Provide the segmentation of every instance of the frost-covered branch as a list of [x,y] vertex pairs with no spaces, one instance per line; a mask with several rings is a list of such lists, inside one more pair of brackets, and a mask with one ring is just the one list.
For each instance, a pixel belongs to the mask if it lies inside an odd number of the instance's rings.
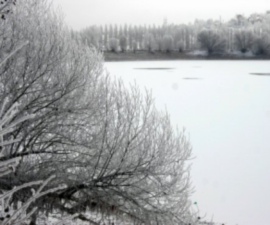
[[[55,188],[52,188],[45,190],[44,189],[48,184],[56,176],[52,176],[45,180],[35,181],[23,184],[17,187],[13,187],[12,190],[5,191],[0,189],[0,215],[1,225],[7,225],[20,224],[24,222],[30,218],[34,214],[37,209],[37,206],[29,211],[29,206],[39,198],[50,193],[58,191],[67,187],[65,186],[59,186]],[[7,101],[5,101],[1,108],[0,121],[0,147],[1,145],[0,160],[4,154],[1,154],[8,145],[14,144],[19,140],[12,140],[8,142],[4,141],[4,135],[11,133],[18,124],[30,119],[34,117],[31,115],[25,116],[10,123],[11,120],[15,117],[19,110],[19,104],[16,103],[10,107],[10,109],[5,112],[5,106]],[[7,175],[16,171],[16,168],[20,162],[21,158],[17,157],[18,158],[7,159],[9,160],[0,161],[0,177],[3,177]],[[23,189],[30,188],[35,186],[39,186],[38,190],[32,189],[32,196],[23,202],[20,201],[15,205],[12,198],[13,198],[14,194],[18,192]]]

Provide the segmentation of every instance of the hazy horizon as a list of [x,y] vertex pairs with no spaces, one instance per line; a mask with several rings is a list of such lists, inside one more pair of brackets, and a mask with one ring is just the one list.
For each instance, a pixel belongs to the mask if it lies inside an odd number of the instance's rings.
[[207,0],[203,1],[189,0],[188,2],[182,3],[176,0],[162,0],[157,2],[153,0],[146,0],[141,4],[134,0],[113,0],[109,1],[101,0],[82,0],[78,1],[54,0],[54,5],[61,10],[64,15],[65,20],[68,25],[74,29],[77,30],[93,25],[125,24],[138,25],[162,25],[165,17],[170,24],[184,24],[193,23],[196,19],[201,20],[207,20],[209,19],[227,21],[239,14],[246,16],[248,16],[253,13],[264,13],[268,10],[270,10],[270,1],[260,0],[245,1],[241,0],[236,1],[228,0],[225,4],[223,1],[215,0]]

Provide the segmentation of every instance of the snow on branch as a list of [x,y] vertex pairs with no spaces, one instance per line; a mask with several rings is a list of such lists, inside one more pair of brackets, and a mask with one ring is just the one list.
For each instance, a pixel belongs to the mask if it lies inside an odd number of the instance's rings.
[[6,19],[6,15],[10,13],[11,13],[11,7],[12,9],[13,5],[16,5],[16,0],[4,0],[6,1],[1,1],[0,10],[1,19],[4,20]]
[[[26,183],[17,187],[13,187],[13,189],[8,191],[0,190],[0,221],[1,225],[21,224],[26,221],[35,213],[37,209],[36,207],[28,211],[30,205],[34,202],[39,198],[53,192],[66,188],[66,185],[60,185],[57,187],[44,190],[48,183],[52,181],[56,176],[52,176],[45,180],[42,180]],[[5,142],[3,136],[13,131],[14,127],[20,123],[33,117],[32,115],[25,116],[10,123],[16,115],[18,111],[19,104],[17,103],[13,104],[10,109],[3,113],[5,109],[7,102],[6,98],[1,108],[0,113],[0,147],[1,145],[0,154],[0,161],[3,156],[2,154],[4,147],[10,144],[17,143],[18,139],[6,141]],[[16,171],[16,168],[20,162],[21,157],[14,158],[1,161],[0,162],[0,178]],[[12,202],[12,198],[15,193],[23,189],[32,187],[40,185],[36,191],[33,187],[32,190],[32,196],[23,203],[19,201],[15,206]]]

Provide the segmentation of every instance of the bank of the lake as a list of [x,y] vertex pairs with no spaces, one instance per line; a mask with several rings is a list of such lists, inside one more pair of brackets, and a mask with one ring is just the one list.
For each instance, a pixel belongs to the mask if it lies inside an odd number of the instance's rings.
[[224,54],[220,55],[214,54],[216,55],[209,55],[211,56],[202,53],[184,52],[178,52],[176,51],[168,53],[160,52],[137,51],[135,53],[133,52],[109,52],[107,51],[102,54],[104,54],[104,58],[106,62],[122,61],[141,61],[164,60],[204,60],[202,59],[209,60],[270,60],[270,56],[257,56],[246,54]]

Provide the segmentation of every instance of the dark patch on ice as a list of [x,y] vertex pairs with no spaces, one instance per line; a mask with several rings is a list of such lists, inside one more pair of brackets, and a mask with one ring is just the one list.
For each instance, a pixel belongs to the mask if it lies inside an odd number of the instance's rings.
[[263,76],[270,76],[270,73],[250,73],[250,75],[254,75]]
[[182,79],[187,80],[200,80],[202,78],[194,77],[185,77]]
[[140,70],[174,70],[175,68],[160,67],[150,67],[148,68],[135,68],[133,69]]

